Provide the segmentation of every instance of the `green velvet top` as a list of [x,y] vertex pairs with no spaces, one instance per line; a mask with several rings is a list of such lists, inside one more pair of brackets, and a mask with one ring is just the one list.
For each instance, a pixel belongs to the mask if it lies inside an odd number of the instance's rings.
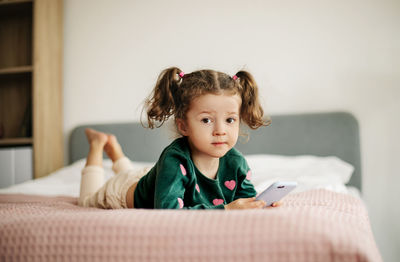
[[175,140],[168,146],[164,150],[155,166],[143,177],[139,181],[134,194],[134,208],[165,209],[224,209],[224,205],[229,203],[239,198],[245,198],[254,197],[256,194],[254,187],[250,181],[251,173],[246,161],[240,152],[233,148],[229,151],[220,159],[218,172],[215,179],[211,179],[202,174],[196,167],[191,159],[190,150],[187,138],[183,137]]

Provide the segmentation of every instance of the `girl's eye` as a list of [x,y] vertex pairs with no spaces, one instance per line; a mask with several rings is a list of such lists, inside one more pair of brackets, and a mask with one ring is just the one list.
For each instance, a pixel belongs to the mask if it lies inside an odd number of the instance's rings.
[[229,122],[230,124],[235,122],[236,121],[235,118],[229,118],[226,120],[228,124]]
[[201,121],[206,124],[210,123],[212,121],[208,118],[203,118]]

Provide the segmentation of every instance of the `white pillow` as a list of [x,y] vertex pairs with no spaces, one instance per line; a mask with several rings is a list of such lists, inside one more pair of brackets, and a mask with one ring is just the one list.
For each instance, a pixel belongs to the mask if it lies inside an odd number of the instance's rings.
[[295,191],[298,192],[316,188],[323,188],[346,193],[347,190],[345,184],[349,181],[354,169],[352,165],[334,156],[325,157],[321,157],[309,155],[293,156],[269,155],[247,155],[245,156],[252,171],[252,182],[256,188],[257,192],[261,192],[275,181],[296,181],[298,185]]

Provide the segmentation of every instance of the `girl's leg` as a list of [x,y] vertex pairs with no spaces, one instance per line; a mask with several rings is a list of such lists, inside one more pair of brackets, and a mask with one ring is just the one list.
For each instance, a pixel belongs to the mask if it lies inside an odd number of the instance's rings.
[[[110,134],[108,136],[108,141],[104,148],[106,153],[113,163],[113,167],[112,168],[116,175],[133,169],[130,160],[125,156],[119,143],[114,135]],[[133,198],[135,187],[136,189],[137,181],[131,185],[127,191],[126,196],[126,208],[133,208]]]
[[125,157],[125,156],[119,143],[114,135],[110,134],[108,134],[107,137],[107,142],[104,147],[105,152],[112,161],[114,163],[120,159]]
[[90,200],[90,196],[94,195],[104,183],[104,171],[102,167],[102,155],[104,147],[108,140],[108,136],[104,133],[96,131],[92,129],[86,129],[85,132],[90,146],[88,156],[87,156],[85,168],[82,171],[81,183],[80,188],[80,194],[78,202],[79,206],[96,206],[93,200],[94,199]]
[[108,135],[104,133],[96,131],[97,130],[87,128],[86,130],[85,128],[85,133],[89,143],[90,148],[89,151],[86,161],[86,166],[98,166],[102,167],[103,154],[103,150],[104,150],[108,140]]
[[[134,172],[133,167],[130,161],[124,154],[119,143],[114,135],[110,135],[92,130],[87,130],[86,132],[90,145],[90,149],[86,166],[82,172],[81,192],[80,201],[80,205],[85,206],[116,209],[121,208],[133,207],[133,198],[135,187],[140,178],[149,171]],[[113,170],[117,175],[110,179],[103,185],[104,173],[102,166],[102,152],[104,150],[113,162]]]
[[110,134],[108,134],[108,141],[104,147],[104,149],[109,158],[111,159],[113,163],[112,169],[116,175],[133,169],[133,167],[130,160],[126,157],[122,150],[121,146],[114,135]]

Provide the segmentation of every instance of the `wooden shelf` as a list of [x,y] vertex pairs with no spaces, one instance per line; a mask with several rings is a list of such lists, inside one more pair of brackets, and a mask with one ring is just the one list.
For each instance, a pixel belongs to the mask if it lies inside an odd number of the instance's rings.
[[0,0],[0,5],[7,5],[14,4],[27,3],[32,2],[32,0]]
[[33,66],[21,66],[17,67],[13,67],[0,69],[0,76],[3,75],[15,74],[22,73],[29,73],[33,72]]
[[1,133],[0,148],[28,146],[32,148],[33,172],[35,178],[44,176],[63,166],[62,74],[63,26],[63,0],[0,0],[0,120],[0,127]]
[[29,137],[31,138],[6,138],[0,139],[0,147],[5,146],[13,146],[28,145],[32,145],[33,143],[33,138]]

